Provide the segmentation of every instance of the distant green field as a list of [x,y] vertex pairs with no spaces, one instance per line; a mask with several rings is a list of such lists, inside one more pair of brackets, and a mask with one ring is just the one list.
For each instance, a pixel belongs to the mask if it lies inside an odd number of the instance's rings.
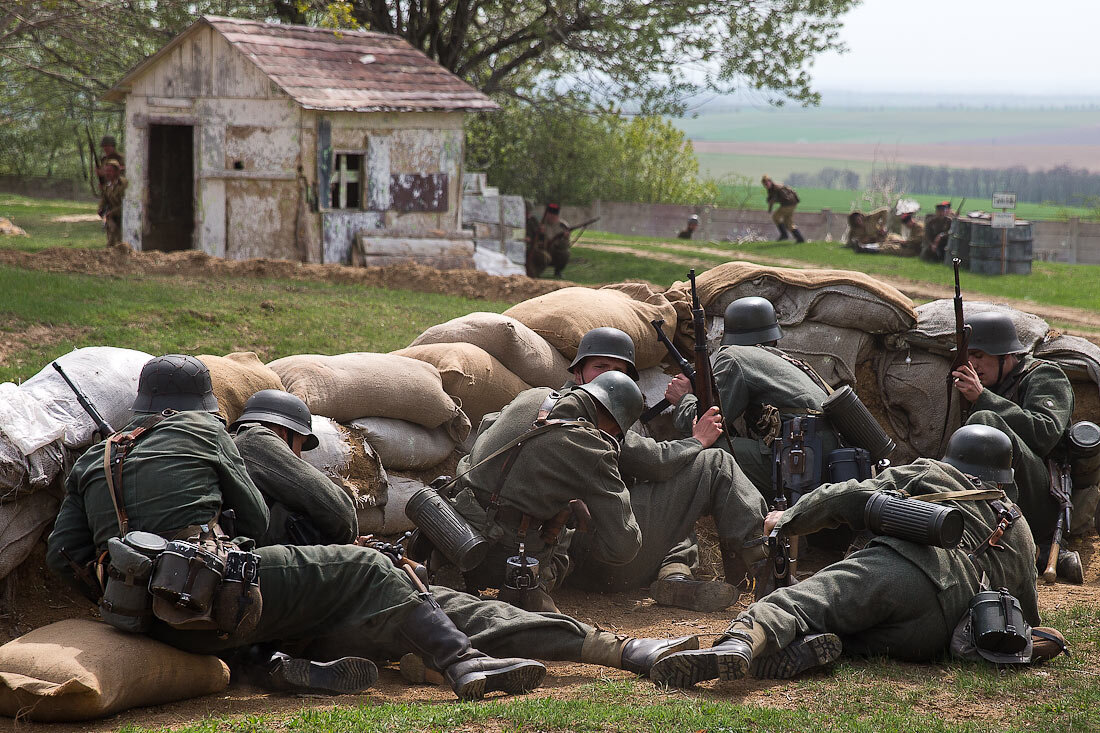
[[[864,191],[798,187],[797,191],[800,199],[799,209],[803,211],[818,211],[827,208],[835,212],[845,213],[857,209],[867,210],[872,207]],[[1016,207],[1016,216],[1021,219],[1040,220],[1062,220],[1074,216],[1085,218],[1095,217],[1098,213],[1082,207],[1066,207],[1050,204],[1020,202]],[[755,183],[747,186],[722,185],[719,206],[744,201],[744,191],[750,195],[747,208],[755,210],[765,210],[767,206],[763,188]],[[955,207],[964,204],[962,197],[951,197],[940,195],[925,195],[906,194],[905,197],[920,202],[922,214],[932,212],[936,203],[946,199],[952,200]],[[967,197],[964,205],[967,211],[981,210],[990,211],[991,201],[987,197],[975,198]]]
[[717,178],[732,174],[748,176],[756,181],[764,173],[781,181],[792,173],[815,173],[827,167],[854,171],[862,176],[868,175],[872,171],[873,163],[869,161],[806,157],[775,156],[701,152],[695,154],[700,164],[700,171],[706,176]]
[[1067,143],[1064,132],[1076,128],[1096,128],[1097,109],[1035,108],[914,108],[892,107],[877,108],[835,107],[804,108],[798,107],[746,107],[733,111],[703,114],[695,118],[677,118],[674,122],[690,139],[712,141],[766,142],[806,142],[929,143],[971,140],[986,143],[1007,137],[1026,136],[1035,144]]

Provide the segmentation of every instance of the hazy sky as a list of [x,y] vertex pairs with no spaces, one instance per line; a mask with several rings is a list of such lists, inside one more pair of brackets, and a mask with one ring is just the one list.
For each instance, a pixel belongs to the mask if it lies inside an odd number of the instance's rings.
[[1095,96],[1100,92],[1100,0],[866,0],[845,16],[841,36],[849,48],[849,53],[821,55],[811,72],[816,89],[943,91],[1037,94],[1081,94]]

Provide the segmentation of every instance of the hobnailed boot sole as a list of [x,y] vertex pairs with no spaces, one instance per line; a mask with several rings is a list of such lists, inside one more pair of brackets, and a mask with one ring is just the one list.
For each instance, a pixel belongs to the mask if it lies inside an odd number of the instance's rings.
[[298,693],[335,695],[359,693],[369,688],[378,680],[378,668],[368,659],[357,657],[345,657],[325,664],[305,659],[289,658],[281,660],[271,672],[270,676],[273,686],[285,691]]
[[790,679],[806,671],[827,665],[839,658],[842,652],[842,645],[838,636],[829,632],[802,637],[775,654],[753,660],[751,672],[754,677],[761,679]]
[[470,672],[464,675],[453,685],[454,693],[462,700],[477,700],[492,692],[503,692],[511,695],[527,693],[537,688],[542,682],[546,673],[546,668],[541,664],[527,660],[496,669]]
[[743,655],[723,651],[716,646],[706,650],[688,651],[670,655],[658,661],[651,670],[649,677],[654,683],[678,688],[688,688],[700,682],[715,679],[726,681],[744,678],[749,672],[749,662]]
[[650,594],[658,605],[675,607],[702,612],[717,612],[734,604],[739,598],[739,591],[728,583],[716,581],[681,580],[659,579],[650,586]]

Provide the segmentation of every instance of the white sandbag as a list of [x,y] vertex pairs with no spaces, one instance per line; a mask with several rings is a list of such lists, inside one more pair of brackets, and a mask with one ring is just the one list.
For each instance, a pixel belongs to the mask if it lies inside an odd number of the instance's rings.
[[[912,329],[886,338],[889,348],[902,349],[910,344],[935,353],[946,354],[954,347],[955,330],[954,305],[952,299],[940,299],[916,307],[917,323]],[[1014,323],[1019,339],[1029,352],[1048,335],[1049,326],[1046,321],[1035,315],[989,302],[977,301],[963,301],[964,321],[973,314],[994,311],[1002,312],[1008,315]]]
[[62,438],[66,431],[66,425],[43,407],[36,398],[23,391],[16,385],[10,382],[0,384],[0,431],[27,456],[40,448]]
[[396,535],[414,529],[415,525],[408,518],[405,513],[405,508],[410,497],[418,491],[426,487],[424,483],[416,478],[399,476],[390,474],[389,479],[388,501],[384,509],[384,519],[383,532],[387,535]]
[[0,501],[8,500],[17,490],[25,487],[28,471],[27,458],[17,446],[0,433]]
[[319,442],[318,447],[302,453],[302,458],[330,478],[335,484],[347,492],[359,506],[383,506],[387,499],[385,470],[377,455],[368,443],[354,430],[341,426],[329,418],[313,414],[311,427]]
[[438,464],[449,456],[456,446],[456,442],[443,427],[431,429],[404,420],[380,417],[365,417],[349,422],[346,426],[358,431],[366,442],[372,447],[386,468],[390,470],[421,470]]
[[60,442],[49,444],[39,449],[26,458],[28,467],[25,490],[32,491],[51,485],[65,467],[65,451],[62,447]]
[[466,438],[470,429],[470,422],[452,398],[445,392],[439,371],[428,362],[396,355],[360,352],[329,356],[323,355],[295,355],[272,361],[268,365],[280,378],[286,390],[303,399],[313,414],[326,416],[344,422],[367,416],[389,417],[412,421],[431,429],[444,425],[457,442]]
[[[137,394],[137,385],[142,367],[153,356],[136,350],[111,347],[88,347],[72,351],[56,359],[68,376],[86,396],[112,428],[119,430],[132,419],[131,409]],[[21,385],[21,389],[27,394],[37,399],[44,409],[67,427],[62,442],[69,448],[86,448],[91,444],[95,427],[91,419],[80,405],[72,391],[52,366],[48,366]]]
[[57,514],[60,504],[59,492],[42,490],[10,502],[0,504],[0,579],[4,578],[27,558],[47,527],[51,525]]
[[568,369],[569,361],[539,334],[516,319],[501,314],[485,312],[474,312],[431,327],[415,339],[409,346],[445,343],[468,343],[477,346],[495,358],[522,381],[531,386],[558,387],[569,377]]

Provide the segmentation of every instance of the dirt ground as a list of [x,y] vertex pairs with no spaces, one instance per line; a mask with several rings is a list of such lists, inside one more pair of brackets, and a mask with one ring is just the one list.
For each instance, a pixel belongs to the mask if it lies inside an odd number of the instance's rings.
[[[303,708],[325,708],[362,703],[445,703],[455,701],[448,688],[408,685],[394,668],[384,668],[377,685],[366,695],[335,698],[271,694],[236,683],[221,693],[162,706],[130,710],[103,720],[77,724],[18,724],[19,729],[41,731],[112,731],[128,723],[149,727],[173,727],[195,722],[201,718],[255,714],[291,714]],[[705,614],[658,606],[643,591],[601,595],[569,589],[554,594],[562,611],[585,622],[611,631],[636,636],[669,637],[696,634],[704,647],[725,630],[731,618],[751,600],[746,594],[737,605],[721,612]],[[9,639],[62,618],[97,615],[93,607],[50,575],[44,567],[44,547],[41,543],[30,559],[18,569],[1,593],[0,629]],[[749,680],[730,683],[706,682],[689,692],[677,691],[654,692],[655,698],[716,700],[783,708],[813,706],[803,687],[793,696],[798,683]],[[1060,609],[1076,603],[1100,604],[1100,539],[1093,531],[1070,546],[1081,553],[1086,579],[1084,586],[1039,584],[1040,610]],[[566,700],[589,696],[583,686],[602,678],[619,679],[632,676],[625,672],[577,663],[552,662],[545,682],[535,695]],[[939,665],[903,665],[920,680],[943,679],[940,695],[922,697],[921,709],[953,721],[977,720],[990,713],[979,705],[959,706],[952,682],[953,670]],[[704,573],[719,565],[712,525],[705,521],[698,527],[704,550]],[[804,553],[803,571],[811,572],[840,557],[835,553],[811,549]],[[1090,661],[1076,657],[1074,667],[1088,666]]]

